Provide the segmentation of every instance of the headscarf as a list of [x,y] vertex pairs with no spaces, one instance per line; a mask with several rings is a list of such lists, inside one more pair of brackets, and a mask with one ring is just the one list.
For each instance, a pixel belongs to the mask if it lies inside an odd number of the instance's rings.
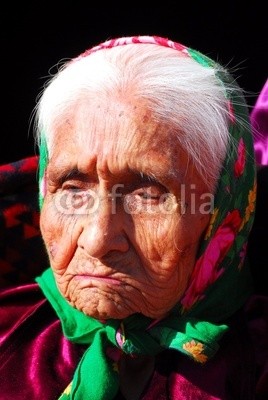
[[[51,268],[49,268],[40,276],[36,280],[61,321],[64,335],[72,342],[88,345],[75,371],[72,381],[60,398],[78,400],[87,398],[93,400],[109,400],[115,397],[119,388],[119,361],[122,353],[133,355],[155,355],[166,349],[175,349],[201,364],[205,363],[218,351],[220,338],[228,329],[227,319],[242,307],[252,290],[250,270],[246,254],[247,242],[254,218],[256,193],[256,175],[253,144],[247,108],[243,96],[237,93],[234,98],[228,98],[229,110],[229,126],[231,139],[220,176],[214,201],[214,209],[204,238],[202,242],[188,287],[180,301],[170,312],[169,316],[161,320],[153,320],[140,314],[134,314],[122,320],[110,320],[100,322],[84,314],[70,305],[58,291]],[[101,49],[124,45],[150,43],[173,48],[208,68],[213,67],[214,61],[197,51],[165,38],[153,36],[136,36],[109,40],[83,53],[80,57],[88,57],[92,53]],[[43,136],[40,148],[40,206],[43,200],[42,189],[47,161],[46,143]],[[225,84],[222,77],[217,77]]]

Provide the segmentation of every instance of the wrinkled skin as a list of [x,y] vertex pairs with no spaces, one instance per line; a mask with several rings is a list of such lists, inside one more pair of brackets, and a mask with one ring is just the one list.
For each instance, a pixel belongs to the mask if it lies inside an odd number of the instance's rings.
[[57,284],[62,295],[75,307],[88,315],[101,320],[112,318],[124,318],[134,313],[140,313],[153,318],[163,318],[178,301],[186,289],[194,264],[200,241],[209,220],[209,214],[199,210],[204,201],[199,197],[208,190],[188,158],[179,147],[175,138],[165,125],[154,121],[145,104],[115,100],[102,104],[81,104],[57,125],[46,176],[46,195],[41,214],[41,229]]

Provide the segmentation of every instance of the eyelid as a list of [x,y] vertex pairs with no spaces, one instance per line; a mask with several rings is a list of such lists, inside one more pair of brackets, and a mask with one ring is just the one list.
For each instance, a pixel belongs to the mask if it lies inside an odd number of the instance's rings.
[[135,189],[132,192],[133,195],[144,195],[149,197],[147,198],[154,198],[156,199],[169,192],[168,191],[166,188],[159,184],[147,184],[149,185],[142,186]]
[[84,182],[79,181],[75,180],[67,181],[69,180],[62,182],[61,187],[64,190],[75,190],[79,191],[84,190],[86,189],[84,183]]
[[[114,187],[118,186],[118,187],[117,192],[121,191],[122,194],[132,193],[138,191],[146,191],[159,192],[159,194],[168,193],[169,191],[165,186],[155,179],[143,175],[142,180],[135,181],[131,183],[121,183],[118,185],[118,183],[115,184],[109,189],[112,193]],[[64,189],[71,189],[76,190],[74,189],[80,190],[92,188],[92,183],[95,187],[96,182],[89,181],[89,177],[84,175],[84,174],[77,176],[77,174],[66,174],[62,176],[58,182],[58,186]]]
[[145,185],[147,186],[142,186],[137,188],[132,191],[136,192],[135,191],[139,192],[138,191],[155,192],[159,192],[163,193],[167,191],[163,189],[165,188],[162,188],[158,185]]
[[55,180],[59,186],[61,186],[66,182],[87,182],[89,181],[89,177],[92,181],[92,175],[90,178],[90,175],[88,173],[84,173],[80,171],[75,168],[72,169],[67,171],[62,171],[60,174],[59,172],[55,178]]

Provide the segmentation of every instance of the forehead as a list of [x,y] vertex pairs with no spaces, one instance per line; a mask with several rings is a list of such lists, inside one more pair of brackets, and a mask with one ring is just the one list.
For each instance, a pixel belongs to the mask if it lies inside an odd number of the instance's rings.
[[62,118],[55,131],[54,142],[50,156],[50,164],[55,168],[68,168],[68,165],[78,166],[81,171],[86,172],[90,165],[95,164],[96,168],[109,170],[113,173],[118,173],[127,169],[133,169],[139,172],[154,174],[166,174],[167,177],[181,171],[177,171],[177,160],[185,161],[185,156],[179,146],[179,142],[175,135],[167,125],[156,120],[146,105],[139,102],[130,102],[110,101],[110,102],[90,104],[83,102]]

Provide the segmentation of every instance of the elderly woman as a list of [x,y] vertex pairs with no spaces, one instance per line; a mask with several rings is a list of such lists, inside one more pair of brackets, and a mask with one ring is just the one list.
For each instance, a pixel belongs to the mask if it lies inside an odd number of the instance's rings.
[[252,139],[248,121],[247,108],[240,89],[225,69],[197,51],[161,37],[140,36],[115,39],[102,43],[63,65],[45,87],[36,109],[37,140],[40,147],[40,226],[50,265],[34,283],[23,286],[16,293],[18,308],[12,308],[12,288],[1,293],[1,304],[5,304],[4,322],[1,331],[5,365],[1,369],[1,399],[76,400],[127,399],[225,399],[255,399],[256,387],[255,360],[243,305],[253,292],[246,248],[254,216],[256,181]]

